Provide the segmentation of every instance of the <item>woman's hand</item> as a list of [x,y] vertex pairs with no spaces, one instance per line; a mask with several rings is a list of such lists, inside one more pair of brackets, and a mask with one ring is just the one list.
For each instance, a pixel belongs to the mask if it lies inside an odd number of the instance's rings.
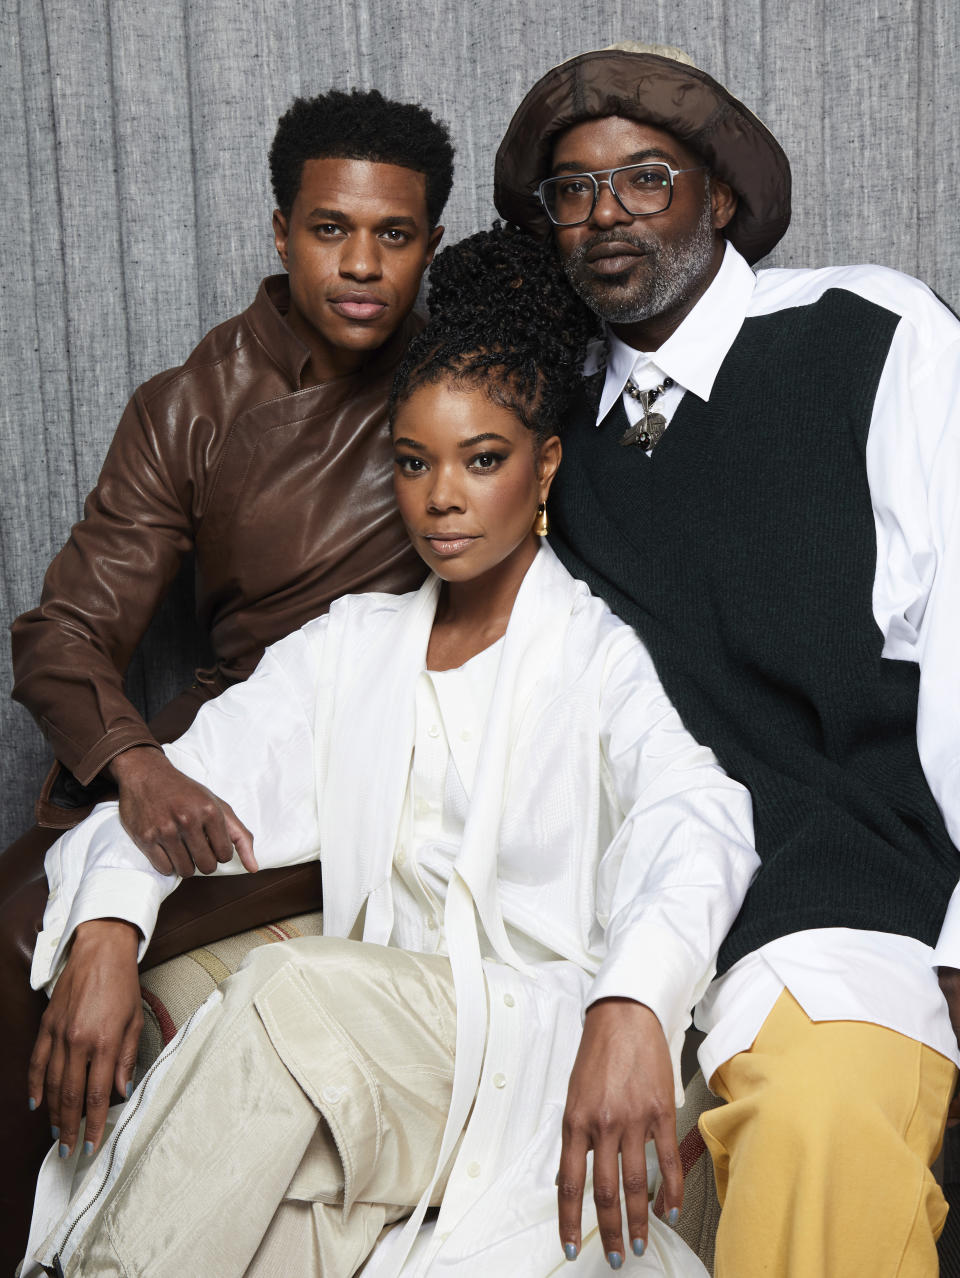
[[129,1095],[143,1020],[137,963],[140,933],[135,926],[117,919],[100,919],[78,925],[69,957],[43,1016],[29,1066],[28,1085],[31,1108],[39,1107],[45,1091],[55,1139],[59,1139],[61,1156],[66,1157],[77,1140],[81,1115],[86,1101],[85,1153],[93,1153],[102,1138],[113,1085],[121,1095]]
[[580,1252],[582,1207],[588,1150],[593,1149],[594,1197],[602,1243],[611,1267],[620,1268],[624,1256],[620,1195],[621,1173],[627,1212],[627,1229],[633,1254],[642,1255],[647,1243],[648,1195],[645,1144],[651,1137],[655,1142],[663,1178],[667,1219],[674,1224],[683,1199],[683,1178],[676,1136],[673,1070],[667,1043],[657,1016],[643,1004],[620,998],[600,1000],[587,1010],[581,1042],[571,1076],[563,1123],[561,1159],[558,1180],[559,1233],[566,1257],[571,1260]]

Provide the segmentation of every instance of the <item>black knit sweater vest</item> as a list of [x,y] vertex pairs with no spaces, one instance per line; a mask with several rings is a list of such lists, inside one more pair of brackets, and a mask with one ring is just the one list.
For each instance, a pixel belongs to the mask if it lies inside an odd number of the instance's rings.
[[919,671],[915,663],[881,658],[882,636],[871,611],[877,544],[865,467],[865,447],[877,385],[899,317],[849,292],[831,289],[817,303],[746,320],[718,374],[708,404],[687,393],[652,456],[618,443],[628,422],[620,400],[598,430],[589,394],[575,408],[564,436],[564,458],[550,497],[551,541],[562,561],[639,632],[684,723],[752,793],[760,871],[719,957],[718,971],[778,936],[806,929],[837,926],[905,934],[935,945],[960,863],[921,769],[915,740]]

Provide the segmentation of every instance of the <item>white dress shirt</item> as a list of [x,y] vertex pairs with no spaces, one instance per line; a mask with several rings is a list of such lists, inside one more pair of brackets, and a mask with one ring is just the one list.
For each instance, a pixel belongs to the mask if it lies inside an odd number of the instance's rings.
[[[708,402],[715,378],[745,319],[815,302],[827,289],[844,288],[901,316],[880,378],[866,448],[866,462],[878,547],[872,611],[884,638],[883,656],[920,664],[917,743],[923,769],[953,842],[960,847],[960,665],[956,657],[960,623],[960,409],[960,324],[922,283],[891,270],[870,265],[814,270],[770,269],[755,273],[729,243],[720,270],[698,303],[666,342],[654,353],[638,352],[607,332],[606,373],[597,419],[599,423],[621,395],[631,425],[642,417],[641,406],[623,390],[630,376],[641,389],[653,388],[669,376],[675,383],[658,397],[655,410],[670,421],[685,392]],[[737,1052],[749,1047],[783,988],[787,988],[813,1020],[851,1019],[878,1024],[917,1039],[960,1065],[960,1056],[936,977],[936,965],[960,966],[960,885],[953,893],[936,950],[906,936],[839,928],[811,930],[780,938],[745,957],[713,984],[698,1007],[696,1022],[709,1033],[699,1053],[705,1077]],[[585,372],[602,367],[603,345],[590,351]],[[829,407],[829,386],[824,387],[825,413]]]

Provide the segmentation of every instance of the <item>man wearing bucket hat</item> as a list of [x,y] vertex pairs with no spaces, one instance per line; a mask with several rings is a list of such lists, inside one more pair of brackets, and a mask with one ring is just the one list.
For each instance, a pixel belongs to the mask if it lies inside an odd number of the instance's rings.
[[[717,1278],[932,1275],[947,1207],[930,1172],[956,1079],[960,962],[960,677],[955,659],[960,522],[954,515],[960,432],[950,412],[960,390],[960,326],[921,283],[880,267],[752,271],[785,233],[790,217],[790,167],[778,142],[750,111],[676,50],[624,46],[580,55],[547,73],[520,104],[497,154],[495,199],[502,216],[555,241],[572,285],[605,323],[564,438],[564,464],[551,496],[552,541],[562,560],[637,628],[687,726],[753,794],[761,870],[718,958],[718,977],[698,1010],[703,1074],[728,1104],[701,1117],[723,1207],[717,1239]],[[580,1131],[569,1117],[559,1180],[561,1241],[578,1244],[586,1149],[629,1139],[629,1116],[614,1113],[606,1132]],[[620,1207],[611,1196],[598,1212],[608,1252],[621,1233]]]

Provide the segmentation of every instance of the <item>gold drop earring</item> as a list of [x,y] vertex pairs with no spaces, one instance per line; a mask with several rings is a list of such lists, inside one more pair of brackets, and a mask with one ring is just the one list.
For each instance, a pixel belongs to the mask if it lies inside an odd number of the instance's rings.
[[534,533],[538,536],[546,536],[549,531],[549,522],[546,511],[546,503],[541,501],[537,507],[537,514],[534,522],[533,529]]

